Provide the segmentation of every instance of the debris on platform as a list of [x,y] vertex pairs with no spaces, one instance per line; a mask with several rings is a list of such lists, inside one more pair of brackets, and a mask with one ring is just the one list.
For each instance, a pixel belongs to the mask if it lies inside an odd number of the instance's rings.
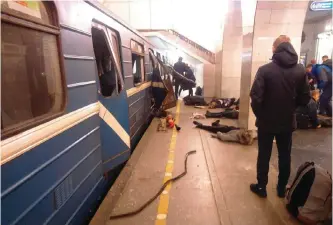
[[197,105],[195,106],[193,107],[195,108],[204,109],[208,108],[205,106],[201,106]]
[[160,119],[157,129],[157,131],[162,131],[166,132],[167,130],[167,123],[166,118],[160,118],[159,121]]
[[192,119],[206,119],[206,116],[204,114],[200,113],[193,113],[191,117],[189,118]]
[[153,112],[152,110],[152,114],[154,117],[161,118],[166,117],[168,113],[166,112],[168,111],[162,110],[154,110]]

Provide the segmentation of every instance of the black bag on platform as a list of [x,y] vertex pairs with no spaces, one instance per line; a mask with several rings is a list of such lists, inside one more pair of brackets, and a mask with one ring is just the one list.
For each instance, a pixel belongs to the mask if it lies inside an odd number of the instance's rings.
[[182,100],[184,100],[184,104],[186,105],[199,106],[206,106],[207,104],[202,96],[187,96]]
[[202,89],[199,85],[196,89],[195,95],[198,96],[202,96]]
[[288,211],[295,217],[301,221],[305,224],[316,224],[330,219],[332,210],[332,181],[331,176],[328,171],[315,164],[312,162],[306,162],[298,168],[296,176],[290,186],[287,190],[286,199],[287,204],[286,206]]

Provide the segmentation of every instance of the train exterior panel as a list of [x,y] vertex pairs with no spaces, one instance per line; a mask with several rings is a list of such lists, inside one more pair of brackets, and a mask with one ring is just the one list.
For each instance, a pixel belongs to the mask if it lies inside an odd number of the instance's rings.
[[[144,38],[99,6],[97,2],[70,1],[42,2],[26,4],[2,1],[2,105],[1,176],[2,225],[27,224],[81,224],[87,222],[119,170],[127,160],[151,120],[150,113],[151,103],[150,84],[152,65],[149,56],[149,49],[153,48]],[[108,96],[104,96],[101,86],[107,65],[99,56],[106,53],[96,50],[102,41],[107,45],[107,58],[113,69],[114,91]],[[27,74],[26,82],[16,83],[18,90],[9,89],[10,82],[19,82],[19,79],[10,79],[7,71],[17,74]],[[38,107],[52,98],[51,110],[36,110],[32,107]],[[41,98],[43,91],[30,94],[32,90],[44,89],[53,93],[46,99]],[[24,32],[36,32],[34,43],[27,41],[24,36]],[[26,97],[31,106],[21,105],[22,95]],[[34,64],[29,61],[35,56],[41,64]],[[26,111],[32,111],[29,115],[29,120],[25,119]],[[49,24],[45,23],[45,18],[49,18]],[[22,92],[20,95],[11,91]],[[49,52],[58,53],[51,56]],[[53,45],[49,41],[56,40]],[[51,74],[59,74],[50,78]]]

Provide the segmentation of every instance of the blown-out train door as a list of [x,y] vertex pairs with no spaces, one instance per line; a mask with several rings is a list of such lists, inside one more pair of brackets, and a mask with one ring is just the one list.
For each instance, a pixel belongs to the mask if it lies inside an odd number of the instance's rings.
[[92,37],[98,75],[99,85],[98,98],[100,105],[100,111],[99,115],[101,119],[100,131],[101,135],[102,155],[103,169],[105,173],[111,170],[128,159],[130,155],[129,117],[127,97],[124,87],[119,49],[120,43],[120,38],[117,32],[98,22],[93,22],[92,27]]
[[162,109],[165,110],[175,107],[177,102],[173,88],[173,85],[171,79],[171,70],[167,67],[165,66],[164,62],[157,57],[156,59],[160,68],[161,73],[164,85],[165,86],[167,90],[167,94],[162,104]]

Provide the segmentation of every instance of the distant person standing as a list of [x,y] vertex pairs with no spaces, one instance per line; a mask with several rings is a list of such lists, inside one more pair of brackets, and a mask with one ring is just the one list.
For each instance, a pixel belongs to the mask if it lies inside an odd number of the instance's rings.
[[310,63],[311,63],[312,66],[317,64],[316,60],[315,59],[311,59]]
[[[183,81],[181,85],[181,87],[179,91],[179,97],[183,89],[184,90],[189,90],[189,96],[193,96],[193,88],[196,86],[193,84],[189,83],[185,81]],[[187,65],[189,64],[185,64],[186,68],[185,66],[185,78],[186,78],[193,81],[194,83],[196,80],[196,79],[191,68]]]
[[323,63],[329,59],[330,58],[326,55],[325,54],[322,58],[322,63]]
[[[184,75],[184,73],[186,69],[185,63],[181,61],[183,60],[182,57],[179,57],[178,62],[175,63],[173,68],[174,68],[175,71],[182,75]],[[175,91],[176,99],[178,99],[178,94],[180,85],[182,81],[181,80],[177,75],[173,75],[173,79],[175,84]]]
[[[187,65],[186,67],[185,76],[187,78],[190,80],[192,80],[194,83],[196,80],[196,79],[193,72],[191,68]],[[196,86],[190,83],[188,83],[183,85],[186,87],[183,89],[188,90],[189,90],[189,96],[193,96],[193,88]]]
[[332,107],[330,104],[330,102],[332,98],[332,60],[327,57],[328,56],[323,56],[323,64],[319,65],[316,70],[318,82],[318,88],[323,91],[322,92],[320,98],[320,108],[319,113],[323,115],[328,115],[326,116],[332,117]]
[[250,93],[251,100],[251,106],[256,117],[256,125],[258,128],[258,147],[257,172],[257,183],[250,186],[251,191],[261,197],[267,197],[266,187],[268,180],[269,163],[271,155],[274,137],[278,148],[279,160],[279,172],[277,188],[277,195],[284,198],[286,186],[290,175],[292,138],[292,133],[296,127],[295,109],[299,106],[306,106],[310,99],[310,95],[308,81],[305,71],[304,66],[298,63],[298,56],[290,42],[290,38],[285,35],[280,35],[274,42],[272,47],[273,53],[272,62],[265,65],[259,68]]
[[311,59],[310,64],[311,62],[312,67],[311,74],[314,75],[315,75],[315,71],[318,64],[317,63],[316,59]]
[[308,64],[306,67],[306,73],[308,78],[309,84],[311,90],[315,90],[316,88],[317,80],[315,76],[313,75],[311,71],[312,71],[312,64]]

